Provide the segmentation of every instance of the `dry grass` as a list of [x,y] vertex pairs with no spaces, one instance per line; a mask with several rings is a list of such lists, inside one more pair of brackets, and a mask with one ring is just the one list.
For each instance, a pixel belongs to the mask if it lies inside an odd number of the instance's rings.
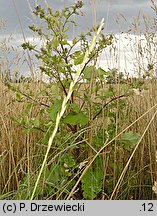
[[[0,103],[0,123],[1,127],[0,136],[0,153],[1,157],[0,172],[1,177],[0,182],[1,187],[0,190],[4,192],[15,190],[19,187],[19,181],[22,180],[26,172],[30,171],[31,173],[33,166],[33,158],[35,153],[35,149],[34,147],[38,140],[41,135],[40,133],[33,133],[29,134],[17,124],[11,120],[11,117],[19,118],[21,116],[25,115],[24,112],[27,103],[23,102],[20,103],[16,101],[16,94],[10,90],[1,81],[0,90],[0,94],[1,98]],[[35,106],[29,115],[34,116],[38,116],[39,106]],[[33,90],[37,92],[41,88],[35,84]]]
[[[1,84],[0,93],[1,97],[0,106],[0,123],[1,127],[0,136],[0,148],[1,162],[0,166],[1,182],[1,192],[2,194],[18,190],[20,183],[24,178],[26,174],[35,172],[35,168],[34,163],[41,163],[43,157],[44,151],[36,152],[37,144],[43,134],[39,132],[26,133],[24,130],[10,119],[11,115],[16,117],[24,115],[24,110],[26,106],[26,101],[20,103],[15,100],[15,94],[2,83]],[[139,199],[144,198],[149,191],[149,198],[154,198],[151,186],[152,187],[157,177],[156,164],[157,138],[156,132],[157,118],[155,117],[140,144],[131,162],[126,175],[120,186],[118,194],[116,194],[115,199],[120,199],[124,197],[124,187],[127,183],[127,193],[126,198],[131,199],[134,192],[134,198]],[[156,79],[146,83],[148,89],[139,95],[135,95],[127,99],[127,105],[123,112],[117,111],[117,127],[123,129],[125,128],[157,103]],[[106,172],[107,173],[114,176],[116,185],[119,175],[114,171],[118,162],[119,166],[119,174],[123,169],[130,155],[129,151],[127,156],[123,149],[124,148],[118,146],[115,141],[114,153],[112,146],[109,146],[105,149],[103,158],[105,166]],[[142,118],[135,124],[130,129],[142,134],[155,111],[154,109]],[[34,105],[31,111],[31,116],[37,116],[41,105]],[[39,83],[33,84],[33,91],[38,92],[44,86]],[[96,134],[98,132],[95,131],[98,126],[97,120],[93,126],[94,130],[91,132]],[[114,167],[109,167],[111,162],[116,165]],[[108,178],[104,176],[104,183]],[[42,98],[40,101],[45,102]],[[130,189],[129,186],[129,181],[130,183]],[[30,186],[31,188],[31,181]]]

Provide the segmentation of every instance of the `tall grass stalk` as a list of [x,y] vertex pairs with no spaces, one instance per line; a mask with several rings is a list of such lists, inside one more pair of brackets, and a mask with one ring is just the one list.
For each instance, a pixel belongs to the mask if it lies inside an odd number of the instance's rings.
[[89,48],[86,52],[82,63],[78,69],[77,70],[76,75],[73,81],[72,80],[68,91],[68,92],[67,96],[64,99],[62,103],[61,111],[57,114],[55,126],[51,136],[50,137],[48,143],[47,151],[46,152],[42,165],[36,180],[34,188],[30,199],[32,200],[33,199],[39,182],[40,178],[45,166],[48,156],[52,143],[56,134],[58,130],[59,124],[62,117],[63,116],[67,106],[67,104],[73,92],[75,84],[76,84],[80,76],[82,69],[85,67],[88,60],[90,54],[93,50],[95,46],[96,42],[96,40],[103,27],[104,23],[104,19],[102,19],[100,23],[99,27],[93,38],[93,39]]

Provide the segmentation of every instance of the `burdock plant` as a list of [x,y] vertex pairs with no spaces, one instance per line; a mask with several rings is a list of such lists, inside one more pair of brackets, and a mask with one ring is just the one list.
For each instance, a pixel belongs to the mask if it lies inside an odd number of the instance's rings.
[[[35,193],[42,173],[46,163],[51,146],[58,129],[60,121],[64,114],[66,110],[69,101],[77,106],[75,103],[75,99],[73,93],[76,86],[80,79],[87,79],[87,74],[84,74],[84,72],[90,62],[97,58],[105,47],[111,44],[112,39],[111,35],[107,37],[104,34],[100,33],[104,24],[104,20],[102,20],[99,26],[90,30],[86,33],[82,33],[78,38],[76,36],[71,42],[68,34],[71,24],[77,25],[73,19],[73,15],[79,15],[83,13],[79,10],[83,7],[83,1],[78,1],[74,6],[66,7],[62,11],[58,11],[53,12],[49,6],[46,10],[39,6],[35,7],[34,14],[38,17],[43,20],[45,24],[41,27],[37,27],[34,25],[28,27],[37,34],[44,42],[38,50],[37,45],[33,45],[28,42],[22,44],[22,48],[31,50],[35,52],[35,56],[42,62],[42,66],[40,66],[41,71],[50,77],[56,85],[64,94],[64,98],[59,109],[57,110],[56,117],[52,134],[49,139],[47,149],[41,168],[39,172],[31,198],[32,200]],[[69,113],[68,118],[64,117],[64,121],[72,131],[73,133],[76,132],[76,126],[79,124],[86,125],[88,122],[88,117],[82,111],[75,113],[73,109],[69,109]],[[90,71],[91,75],[88,74],[88,80],[92,75],[92,71]],[[76,71],[73,66],[73,65],[77,66]],[[98,37],[99,33],[100,35],[99,40]],[[70,114],[72,118],[69,118]],[[78,118],[77,122],[73,122],[77,120]],[[79,118],[76,116],[79,115]]]

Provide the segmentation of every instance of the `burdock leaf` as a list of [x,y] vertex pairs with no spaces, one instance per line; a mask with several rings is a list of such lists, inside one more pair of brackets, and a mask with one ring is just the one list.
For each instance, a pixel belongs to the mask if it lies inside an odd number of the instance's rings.
[[125,132],[122,136],[122,140],[123,146],[126,150],[130,150],[129,151],[133,149],[138,142],[140,138],[140,135],[137,133],[135,133],[131,131],[127,132]]
[[79,124],[82,125],[82,126],[87,124],[89,120],[88,116],[87,116],[82,112],[78,113],[69,113],[64,119],[64,123],[70,124],[74,126],[75,125]]
[[52,106],[50,107],[48,113],[49,111],[49,115],[52,120],[55,120],[58,112],[60,111],[62,105],[62,101],[60,100],[56,100]]

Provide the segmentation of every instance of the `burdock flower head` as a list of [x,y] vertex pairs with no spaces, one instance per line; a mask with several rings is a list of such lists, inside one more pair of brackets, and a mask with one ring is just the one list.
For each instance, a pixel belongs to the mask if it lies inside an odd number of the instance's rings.
[[38,5],[34,8],[35,10],[34,9],[33,13],[38,16],[39,15],[41,19],[44,17],[45,12],[43,8],[39,5]]
[[41,8],[41,7],[42,6],[38,5],[34,8],[36,10],[34,11],[38,13],[39,11],[40,13]]
[[78,2],[74,5],[78,8],[82,8],[83,4],[83,1],[76,1]]

